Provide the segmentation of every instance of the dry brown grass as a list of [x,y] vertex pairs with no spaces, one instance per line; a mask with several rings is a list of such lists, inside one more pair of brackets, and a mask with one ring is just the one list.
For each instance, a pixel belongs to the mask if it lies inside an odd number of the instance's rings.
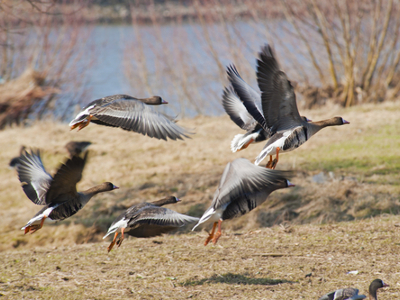
[[[135,203],[154,200],[172,193],[183,199],[182,203],[169,207],[180,212],[199,216],[209,205],[226,163],[240,156],[253,160],[264,145],[253,145],[238,154],[229,151],[230,140],[241,131],[226,117],[201,117],[179,121],[180,125],[196,130],[192,139],[177,142],[156,140],[134,133],[93,124],[79,132],[70,132],[66,124],[39,122],[28,128],[14,127],[1,131],[2,150],[0,155],[2,191],[0,195],[1,211],[0,260],[4,262],[0,280],[1,293],[12,299],[29,298],[54,298],[62,291],[66,298],[99,299],[116,298],[167,299],[180,298],[219,299],[229,297],[233,299],[315,299],[323,293],[338,287],[353,285],[364,292],[372,278],[379,277],[392,284],[391,288],[383,293],[380,299],[391,299],[400,292],[396,284],[399,280],[397,252],[399,244],[398,231],[394,226],[397,217],[379,218],[363,221],[368,217],[385,213],[399,213],[399,176],[400,162],[398,158],[400,139],[399,103],[386,103],[380,106],[370,105],[345,110],[335,106],[313,111],[301,111],[305,115],[314,120],[340,115],[352,123],[348,126],[324,129],[298,150],[282,155],[278,169],[297,169],[296,176],[291,180],[298,186],[273,193],[264,204],[245,216],[223,223],[224,235],[216,247],[202,247],[205,231],[192,234],[187,227],[177,234],[148,240],[127,240],[120,249],[106,255],[106,247],[109,242],[101,239],[113,219],[125,208]],[[10,159],[17,154],[21,144],[42,149],[43,160],[48,171],[53,173],[66,154],[63,147],[69,140],[88,140],[93,143],[82,180],[78,185],[78,190],[83,190],[104,181],[110,181],[122,188],[115,191],[97,195],[76,215],[55,225],[47,224],[35,234],[26,236],[19,229],[40,209],[26,198],[14,171],[6,167]],[[311,178],[322,171],[328,179],[323,183],[315,183]],[[362,220],[332,225],[299,225],[310,223],[332,223],[354,219]],[[282,257],[263,257],[262,253],[288,253]],[[344,275],[348,271],[357,269],[363,272],[356,276]],[[310,280],[303,277],[311,271],[313,275]],[[328,171],[333,172],[333,178],[329,178]]]
[[[379,299],[397,299],[400,292],[400,278],[398,257],[399,245],[399,228],[394,226],[399,219],[392,216],[332,225],[296,225],[285,229],[279,226],[253,231],[233,232],[226,229],[217,246],[202,246],[206,234],[202,232],[193,234],[171,235],[148,239],[132,239],[125,241],[122,247],[108,254],[106,250],[108,242],[54,247],[34,247],[29,249],[1,252],[0,257],[2,264],[0,282],[0,293],[8,299],[48,299],[52,298],[73,299],[189,299],[316,299],[324,293],[340,287],[353,286],[365,293],[371,280],[381,278],[391,286],[379,292]],[[350,271],[359,270],[359,275],[345,275]]]

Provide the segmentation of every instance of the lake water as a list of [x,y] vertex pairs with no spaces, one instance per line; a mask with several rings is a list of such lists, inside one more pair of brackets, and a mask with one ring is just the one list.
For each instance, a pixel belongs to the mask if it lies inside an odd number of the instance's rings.
[[[147,97],[153,94],[161,96],[171,104],[161,107],[167,113],[179,116],[192,117],[199,113],[209,115],[219,115],[224,113],[221,103],[221,94],[228,81],[224,69],[228,65],[234,62],[244,79],[257,90],[255,71],[257,53],[267,41],[268,35],[264,25],[239,21],[234,24],[221,25],[214,24],[204,27],[196,23],[186,23],[177,25],[149,26],[134,27],[130,25],[107,26],[99,25],[92,29],[88,38],[82,42],[85,48],[81,61],[82,65],[87,65],[79,80],[85,81],[85,96],[73,100],[81,107],[95,99],[109,95],[122,93],[138,97]],[[300,49],[289,43],[283,46],[279,41],[294,39],[287,32],[287,23],[283,21],[269,22],[269,29],[273,28],[273,35],[279,36],[279,40],[272,37],[277,53],[288,74],[298,80],[299,75],[290,65],[290,58],[302,59]],[[65,109],[77,109],[69,104]],[[67,94],[63,98],[71,96]]]

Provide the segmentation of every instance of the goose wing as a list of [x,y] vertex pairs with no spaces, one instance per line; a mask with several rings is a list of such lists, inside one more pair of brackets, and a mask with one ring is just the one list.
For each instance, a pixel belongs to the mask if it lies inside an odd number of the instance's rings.
[[260,94],[255,91],[252,87],[245,82],[242,78],[234,65],[232,65],[227,68],[227,72],[229,80],[234,89],[237,94],[250,115],[263,127],[263,129],[269,132],[265,118],[262,111],[261,104],[261,100]]
[[280,183],[288,177],[290,177],[290,172],[286,171],[282,171],[272,170],[254,165],[249,160],[242,158],[238,158],[232,162],[228,163],[221,178],[220,183],[215,193],[211,206],[215,210],[233,201],[237,201],[240,197],[242,195],[254,193],[254,194],[259,193],[268,189],[272,186]]
[[68,201],[75,201],[78,196],[76,185],[82,178],[82,172],[85,165],[88,154],[88,152],[86,152],[83,158],[78,156],[74,156],[66,161],[64,164],[62,164],[55,175],[53,180],[46,195],[46,203],[51,204],[62,203]]
[[120,98],[115,98],[112,102],[108,102],[101,105],[96,105],[91,108],[90,112],[94,117],[91,122],[122,128],[126,130],[133,131],[159,139],[167,140],[168,137],[173,140],[187,138],[189,133],[187,130],[177,125],[173,120],[173,119],[157,111],[151,106],[146,104],[135,98],[125,95],[120,95]]
[[128,223],[129,231],[125,231],[129,234],[136,237],[147,237],[156,236],[193,222],[196,222],[200,219],[193,217],[189,216],[179,213],[167,208],[150,205],[137,212],[135,216],[131,216],[131,217]]
[[224,108],[226,112],[234,123],[238,125],[241,128],[245,130],[250,130],[255,127],[257,123],[253,117],[249,114],[246,108],[235,92],[232,86],[224,89],[222,99],[222,103]]
[[65,147],[70,155],[71,156],[78,155],[86,150],[92,143],[87,141],[75,142],[77,141],[71,141],[65,145]]
[[297,107],[296,98],[293,87],[284,72],[280,70],[280,67],[273,51],[269,45],[264,45],[257,61],[257,78],[259,87],[261,91],[262,105],[264,116],[268,127],[274,132],[302,125],[305,121],[301,118]]
[[34,203],[40,205],[46,205],[45,197],[48,190],[53,179],[46,171],[43,164],[41,159],[39,150],[35,151],[31,150],[31,152],[25,151],[19,158],[19,163],[17,167],[18,178],[22,184],[22,188],[29,199]]

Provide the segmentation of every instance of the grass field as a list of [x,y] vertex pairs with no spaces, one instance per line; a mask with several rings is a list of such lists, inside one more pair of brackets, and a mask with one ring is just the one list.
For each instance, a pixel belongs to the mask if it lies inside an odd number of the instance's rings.
[[[281,156],[278,168],[294,170],[296,174],[291,180],[297,187],[274,192],[263,205],[245,216],[223,224],[223,235],[217,245],[204,247],[205,231],[190,232],[190,228],[184,228],[175,234],[149,239],[129,239],[118,249],[108,254],[106,249],[110,241],[101,239],[113,219],[124,209],[135,203],[155,200],[171,194],[178,196],[183,202],[168,207],[183,213],[200,216],[209,205],[226,163],[238,157],[245,157],[253,161],[264,145],[258,144],[238,153],[230,153],[229,144],[234,135],[242,131],[226,117],[200,117],[180,121],[179,124],[196,132],[191,139],[179,142],[154,140],[134,133],[93,124],[79,132],[70,132],[66,124],[40,122],[30,127],[14,127],[1,131],[2,150],[0,154],[1,206],[0,258],[2,263],[0,278],[0,293],[6,299],[45,299],[58,298],[75,299],[186,299],[314,299],[335,288],[354,286],[366,293],[370,281],[379,277],[391,286],[379,292],[379,299],[400,299],[399,229],[400,189],[400,104],[395,102],[378,105],[366,105],[345,110],[334,106],[302,113],[313,121],[339,115],[350,121],[350,125],[324,129],[299,149]],[[119,186],[119,190],[97,195],[75,216],[55,224],[47,224],[35,234],[26,236],[19,230],[40,208],[31,203],[23,192],[15,172],[7,168],[8,161],[18,154],[20,145],[40,148],[46,169],[52,174],[65,156],[64,144],[71,140],[88,140],[93,143],[78,191],[109,180]],[[359,275],[345,275],[351,270],[359,270]]]

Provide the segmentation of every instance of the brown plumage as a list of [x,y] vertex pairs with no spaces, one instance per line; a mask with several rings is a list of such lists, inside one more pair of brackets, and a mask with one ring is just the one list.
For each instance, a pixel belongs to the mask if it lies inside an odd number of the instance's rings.
[[65,146],[65,147],[68,152],[70,157],[72,157],[76,155],[79,155],[85,151],[92,143],[87,141],[79,141],[81,142],[75,141],[69,141]]
[[[307,141],[313,135],[323,128],[330,126],[349,124],[350,123],[339,117],[317,122],[309,122],[300,116],[297,106],[294,88],[284,72],[280,68],[279,64],[271,47],[267,45],[262,48],[257,64],[257,77],[259,87],[262,93],[261,97],[262,101],[262,112],[254,102],[244,98],[240,98],[248,111],[265,131],[270,131],[271,137],[259,155],[256,159],[255,164],[257,165],[268,155],[270,155],[270,160],[266,167],[275,168],[278,161],[278,156],[280,152],[286,152],[291,151],[297,148]],[[272,162],[272,155],[276,154],[276,158]]]
[[[213,228],[209,236],[205,242],[205,246],[212,240],[215,245],[221,235],[221,225],[223,221],[241,216],[247,213],[263,203],[272,192],[276,190],[293,186],[286,178],[291,173],[287,171],[276,171],[256,166],[246,159],[239,158],[227,164],[224,171],[210,207],[205,212],[199,221],[192,230],[201,224],[207,222],[213,222]],[[214,233],[218,224],[218,231]]]
[[[114,220],[107,233],[102,239],[115,232],[113,240],[107,249],[109,253],[116,242],[119,248],[124,238],[124,233],[139,238],[146,238],[160,235],[175,229],[189,223],[198,221],[198,218],[193,217],[178,213],[170,209],[161,207],[163,205],[176,203],[180,201],[179,199],[174,196],[170,196],[148,204],[147,202],[134,205],[129,208]],[[119,228],[121,231],[121,238],[117,241],[118,233]]]
[[102,125],[114,127],[119,127],[125,130],[137,132],[154,138],[167,140],[167,138],[174,140],[179,139],[188,138],[189,132],[176,124],[172,118],[154,110],[151,106],[155,105],[168,104],[161,97],[157,96],[141,99],[132,97],[128,95],[113,95],[92,101],[85,107],[78,114],[70,123],[71,130],[78,127],[78,131],[89,125],[90,122]]
[[54,220],[62,220],[73,215],[81,209],[95,195],[101,192],[109,191],[119,188],[109,182],[106,182],[82,192],[77,192],[76,185],[82,178],[82,173],[87,157],[87,151],[83,158],[74,156],[61,165],[53,178],[47,173],[41,160],[39,151],[33,151],[29,152],[25,151],[21,158],[21,160],[17,167],[18,176],[24,191],[28,198],[35,204],[44,206],[21,230],[25,230],[25,234],[29,232],[33,233],[41,228],[46,218]]
[[[324,295],[317,300],[343,300],[350,299],[355,300],[360,299],[364,299],[367,297],[364,295],[358,294],[359,290],[355,288],[342,288],[344,289],[339,289]],[[376,279],[371,282],[371,283],[369,287],[369,299],[372,300],[377,300],[377,290],[380,288],[390,286],[386,284],[380,279]]]

